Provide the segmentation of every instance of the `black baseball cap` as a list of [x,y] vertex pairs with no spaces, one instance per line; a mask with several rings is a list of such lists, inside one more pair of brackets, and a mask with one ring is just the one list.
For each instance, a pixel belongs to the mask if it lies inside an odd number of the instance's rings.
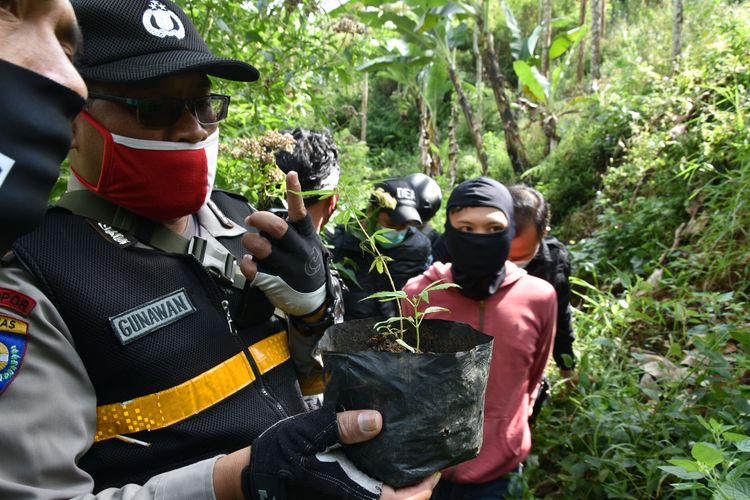
[[221,78],[238,81],[256,81],[259,77],[259,72],[255,67],[242,61],[214,56],[184,12],[170,0],[71,0],[84,38],[83,54],[75,61],[75,66],[84,79],[110,83],[137,82],[164,77],[188,71],[198,71]]
[[[407,180],[401,177],[386,180],[378,183],[373,187],[376,189],[381,188],[396,200],[396,204],[395,208],[383,207],[380,209],[386,212],[394,223],[398,224],[405,224],[414,223],[421,224],[422,220],[417,209],[418,204],[415,190]],[[377,200],[373,196],[370,201],[377,206]]]

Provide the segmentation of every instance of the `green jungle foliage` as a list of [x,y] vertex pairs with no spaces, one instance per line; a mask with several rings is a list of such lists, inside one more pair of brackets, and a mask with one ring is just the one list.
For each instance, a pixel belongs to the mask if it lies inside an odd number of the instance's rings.
[[[339,211],[330,225],[348,222],[366,206],[371,184],[386,177],[421,171],[419,98],[423,98],[436,131],[429,149],[443,165],[436,178],[447,196],[455,183],[482,173],[471,132],[447,74],[446,61],[453,61],[482,138],[490,175],[505,183],[524,181],[540,189],[552,204],[554,234],[570,244],[574,272],[577,384],[562,380],[554,367],[548,368],[554,394],[533,427],[534,446],[519,487],[523,498],[750,498],[750,130],[750,11],[745,0],[694,0],[686,3],[681,56],[673,71],[671,60],[671,0],[624,0],[606,3],[601,79],[591,80],[591,30],[585,36],[584,79],[576,82],[577,47],[549,64],[559,70],[554,95],[540,102],[518,85],[511,46],[514,42],[502,2],[427,0],[334,2],[310,0],[179,0],[215,52],[251,62],[259,68],[262,80],[250,85],[215,81],[215,89],[232,95],[230,118],[221,126],[222,142],[217,186],[242,193],[261,208],[283,196],[282,180],[272,163],[273,151],[285,143],[279,132],[297,126],[331,130],[339,146],[342,171]],[[479,86],[471,33],[485,4],[484,26],[492,33],[506,92],[532,166],[521,175],[513,173],[495,98],[486,76]],[[523,36],[528,37],[541,22],[541,1],[505,0]],[[553,26],[577,27],[580,1],[553,1]],[[559,143],[546,155],[547,138],[540,125],[544,117],[555,116]],[[369,62],[367,136],[362,140],[364,69]],[[535,69],[541,55],[539,42],[523,62]],[[51,199],[61,194],[69,173],[65,167]],[[442,210],[431,223],[440,230],[446,217]],[[455,117],[455,145],[451,141],[451,115]],[[449,170],[455,146],[455,171]]]
[[[535,446],[526,477],[528,497],[573,498],[750,498],[750,357],[750,266],[750,194],[750,131],[748,127],[750,68],[750,23],[747,7],[704,1],[685,10],[690,40],[678,71],[670,77],[667,61],[641,49],[657,29],[627,25],[611,36],[610,58],[601,86],[572,125],[581,128],[566,142],[529,176],[537,178],[558,212],[560,234],[575,242],[570,246],[578,276],[574,282],[579,298],[575,321],[578,338],[580,384],[572,391],[559,381],[551,404],[545,409],[534,431]],[[661,27],[670,13],[646,12],[644,21]],[[580,158],[591,161],[587,170]]]

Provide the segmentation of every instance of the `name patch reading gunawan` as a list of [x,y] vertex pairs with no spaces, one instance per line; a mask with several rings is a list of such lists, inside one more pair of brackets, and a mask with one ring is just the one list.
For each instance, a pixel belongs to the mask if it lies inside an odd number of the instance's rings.
[[110,323],[120,342],[124,345],[153,332],[194,313],[196,309],[191,302],[184,288],[109,318]]

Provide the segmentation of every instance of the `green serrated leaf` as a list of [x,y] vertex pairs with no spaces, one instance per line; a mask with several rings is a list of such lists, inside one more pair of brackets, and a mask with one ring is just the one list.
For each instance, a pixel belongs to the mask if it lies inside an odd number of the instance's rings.
[[743,439],[742,441],[736,442],[734,443],[737,449],[742,452],[750,452],[750,438],[746,438],[748,439]]
[[[731,470],[729,472],[726,477],[727,481],[731,482],[735,482],[742,481],[743,476],[744,478],[749,471],[750,473],[750,461],[745,461],[738,464]],[[745,480],[750,480],[750,479],[744,479]]]
[[698,482],[694,482],[692,483],[671,483],[671,485],[675,490],[680,491],[696,490],[707,489],[704,485]]
[[742,434],[731,432],[724,432],[722,436],[728,441],[733,442],[739,442],[741,441],[750,439],[750,436],[749,436]]
[[691,450],[691,455],[699,462],[709,467],[714,467],[723,461],[724,459],[723,453],[712,444],[703,442],[699,442],[694,444]]
[[399,299],[406,298],[407,296],[406,292],[400,290],[398,291],[384,291],[376,292],[365,298],[368,299],[373,299],[371,298],[379,299],[386,298],[390,300],[394,300]]
[[448,308],[436,306],[432,306],[427,308],[423,311],[424,315],[436,313],[441,312],[450,312]]
[[667,461],[674,465],[682,468],[689,472],[699,472],[700,469],[697,463],[693,461],[684,459],[672,459]]
[[717,491],[715,491],[712,499],[719,500],[746,500],[750,498],[750,479],[740,479],[733,482],[724,482],[717,485]]
[[378,259],[377,258],[374,262],[376,267],[376,269],[379,274],[383,274],[385,266],[382,260]]
[[663,471],[676,476],[681,479],[688,480],[692,480],[699,479],[703,478],[703,474],[699,472],[689,472],[684,469],[685,468],[673,466],[659,466],[659,469],[663,470]]
[[429,288],[430,293],[432,291],[442,290],[452,288],[460,288],[460,285],[451,282],[441,283],[436,282],[434,285]]

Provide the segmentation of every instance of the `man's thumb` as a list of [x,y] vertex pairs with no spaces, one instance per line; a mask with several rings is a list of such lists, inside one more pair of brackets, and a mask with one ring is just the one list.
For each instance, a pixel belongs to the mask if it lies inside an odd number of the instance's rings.
[[382,428],[382,416],[378,411],[372,410],[356,410],[343,412],[337,414],[340,441],[344,444],[354,444],[372,439],[379,433]]

